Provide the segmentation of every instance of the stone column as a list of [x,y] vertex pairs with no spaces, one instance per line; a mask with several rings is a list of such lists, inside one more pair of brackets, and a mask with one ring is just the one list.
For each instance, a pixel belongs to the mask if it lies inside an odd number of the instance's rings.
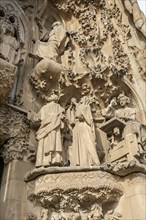
[[15,220],[26,219],[26,184],[24,181],[24,176],[26,172],[32,168],[32,167],[31,163],[22,161],[14,160],[13,161],[6,165],[4,169],[2,183],[1,187],[0,202],[0,219],[3,220]]
[[124,220],[145,220],[146,218],[146,175],[141,173],[133,174],[132,174],[124,178],[124,191],[125,191],[123,196],[121,199],[120,207],[122,208],[122,216]]

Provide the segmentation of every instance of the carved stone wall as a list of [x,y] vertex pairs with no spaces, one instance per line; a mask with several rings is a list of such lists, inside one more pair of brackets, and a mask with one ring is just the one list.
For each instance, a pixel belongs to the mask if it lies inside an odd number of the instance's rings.
[[[84,0],[25,0],[0,0],[0,157],[4,163],[2,182],[1,206],[5,208],[1,219],[40,219],[44,220],[81,219],[107,220],[111,219],[136,220],[144,220],[144,215],[138,209],[145,211],[143,193],[140,189],[141,181],[145,182],[146,164],[146,112],[145,91],[146,85],[145,28],[146,20],[138,5],[137,0],[94,0],[90,1]],[[21,198],[11,194],[11,190],[17,191],[17,179],[21,186],[22,192]],[[10,203],[15,200],[14,212],[10,211]],[[16,171],[19,175],[11,178]],[[144,191],[144,183],[141,187]],[[19,213],[15,211],[18,207]]]

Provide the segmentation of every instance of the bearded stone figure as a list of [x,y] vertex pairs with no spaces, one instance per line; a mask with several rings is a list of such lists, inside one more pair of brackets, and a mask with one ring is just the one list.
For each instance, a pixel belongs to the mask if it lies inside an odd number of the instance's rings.
[[[138,121],[137,116],[137,109],[133,107],[129,107],[128,105],[129,105],[131,101],[130,98],[123,94],[121,94],[117,97],[117,101],[116,103],[116,99],[111,100],[111,101],[107,108],[102,111],[103,116],[107,118],[109,118],[116,117],[121,119],[126,122],[126,126],[124,130],[124,134],[127,135],[131,133],[131,134],[135,134],[137,138],[137,142],[139,147],[139,149],[133,148],[133,154],[137,157],[139,157],[141,155],[145,155],[146,151],[145,152],[146,132],[145,126]],[[118,101],[119,106],[120,106],[118,110],[116,107]]]
[[58,95],[52,94],[48,99],[48,103],[41,108],[38,114],[34,115],[33,120],[35,122],[40,120],[41,124],[38,130],[36,136],[37,141],[38,139],[38,145],[36,161],[36,167],[45,166],[45,167],[58,165],[57,166],[63,165],[62,164],[62,147],[61,128],[63,125],[64,109],[57,103],[58,99]]
[[[93,119],[91,111],[90,103],[90,99],[86,96],[83,96],[77,104],[74,101],[75,109],[72,108],[74,112],[74,113],[68,113],[71,117],[72,118],[68,118],[72,125],[73,121],[74,121],[73,133],[72,154],[71,163],[71,166],[95,166],[100,164],[96,149],[95,138],[95,133]],[[67,110],[71,111],[71,108]],[[74,114],[74,120],[73,119],[73,114]]]

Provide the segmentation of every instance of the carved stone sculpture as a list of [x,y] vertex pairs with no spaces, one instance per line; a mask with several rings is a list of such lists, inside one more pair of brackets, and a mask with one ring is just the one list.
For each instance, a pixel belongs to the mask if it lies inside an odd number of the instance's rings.
[[10,106],[1,107],[0,112],[0,133],[1,131],[0,140],[0,153],[3,158],[3,159],[6,165],[7,164],[14,160],[22,160],[29,161],[27,160],[34,161],[35,159],[35,148],[34,146],[30,146],[29,141],[29,123],[26,116],[26,112],[24,115],[24,112],[20,112],[20,108],[15,108],[10,105]]
[[73,136],[72,151],[71,166],[91,166],[98,165],[100,164],[96,149],[95,138],[95,134],[93,118],[92,116],[89,97],[85,96],[84,96],[80,99],[79,103],[73,103],[76,105],[75,109],[69,109],[69,111],[71,111],[69,115],[71,116],[69,119],[72,126],[74,123],[73,132],[72,130]]
[[114,210],[109,210],[106,214],[105,213],[104,220],[118,220],[122,219],[122,215],[120,213],[116,212],[112,211]]
[[9,25],[5,30],[4,35],[1,40],[0,47],[0,57],[9,62],[15,64],[17,64],[19,61],[18,51],[20,47],[20,41],[19,43],[15,37],[15,31],[14,27]]
[[98,205],[94,205],[91,210],[93,210],[91,212],[90,219],[97,220],[102,220],[103,218],[102,208]]
[[18,7],[13,5],[13,1],[8,4],[7,5],[8,2],[1,0],[0,3],[0,68],[0,99],[0,103],[6,103],[8,99],[8,95],[10,94],[16,74],[17,74],[17,66],[22,65],[26,56],[26,47],[23,47],[27,45],[28,41],[27,37],[26,36],[26,32],[24,35],[25,23],[25,18],[23,22],[21,19],[22,13],[21,16],[18,12]]
[[[113,136],[111,136],[110,140],[112,149],[113,148],[119,145],[124,146],[128,145],[126,147],[129,152],[131,152],[131,155],[136,158],[139,158],[144,156],[146,152],[144,147],[145,145],[145,135],[146,133],[145,126],[136,120],[136,114],[137,112],[135,108],[127,106],[130,102],[130,98],[129,98],[123,94],[120,94],[117,98],[117,102],[115,98],[111,100],[111,101],[107,108],[102,111],[103,116],[107,118],[110,118],[115,117],[121,119],[122,119],[121,124],[120,126],[115,124],[115,127],[113,121]],[[100,128],[109,134],[110,130],[105,130],[104,125]],[[118,101],[120,108],[116,109],[117,104]],[[128,161],[133,160],[131,156],[128,160]],[[106,123],[107,125],[111,122],[110,121]],[[122,122],[123,120],[124,124],[122,126]],[[133,147],[131,144],[129,143],[133,143]],[[121,126],[123,127],[121,131]],[[119,159],[121,155],[120,154]]]
[[145,209],[146,155],[146,121],[145,114],[146,110],[145,95],[146,72],[145,67],[145,38],[146,34],[145,25],[145,18],[138,6],[138,0],[24,0],[0,0],[0,207],[0,219],[5,220],[21,219],[36,220],[120,220],[124,219],[134,220],[145,219],[144,213]]
[[[103,112],[103,115],[108,118],[117,117],[123,119],[125,121],[131,120],[135,120],[136,118],[136,109],[134,108],[129,107],[126,105],[130,103],[130,99],[123,94],[120,94],[117,99],[118,103],[119,101],[120,106],[121,107],[117,110],[113,107],[117,105],[117,103],[115,99],[112,100],[107,109],[105,109],[105,116]],[[103,111],[104,113],[104,110]]]
[[61,165],[63,161],[62,156],[63,147],[62,146],[61,127],[63,126],[62,122],[64,115],[64,109],[57,103],[58,101],[58,96],[54,94],[53,94],[47,99],[48,103],[42,107],[38,114],[34,114],[33,118],[33,114],[30,114],[29,118],[31,118],[33,122],[41,121],[41,125],[38,130],[37,133],[36,137],[38,141],[38,145],[36,163],[36,167],[44,166]]
[[35,67],[31,75],[31,81],[33,85],[35,85],[36,89],[40,87],[41,89],[41,85],[43,81],[44,83],[44,87],[48,88],[48,82],[50,85],[55,82],[53,80],[58,81],[62,71],[63,73],[65,70],[60,61],[60,57],[64,52],[67,42],[67,36],[66,31],[61,23],[62,22],[57,21],[52,24],[52,29],[51,31],[46,33],[41,39],[41,42],[39,39],[35,44],[34,49],[34,53],[29,55],[37,59],[39,59],[39,62]]
[[42,36],[41,41],[37,41],[34,48],[34,57],[39,58],[37,59],[42,59],[46,58],[51,59],[57,62],[59,57],[64,51],[65,47],[65,43],[67,38],[66,30],[64,29],[62,23],[58,21],[57,21],[52,24],[52,30],[49,32],[45,33],[43,37]]
[[133,15],[133,20],[137,29],[138,29],[142,32],[145,37],[146,35],[146,31],[145,27],[146,23],[146,19],[144,14],[140,9],[137,1],[133,0],[124,0],[125,7],[129,13]]
[[0,58],[1,58],[12,64],[18,64],[18,63],[20,59],[20,50],[24,45],[20,36],[19,29],[18,31],[19,25],[19,19],[16,13],[13,9],[14,8],[7,7],[6,5],[2,5],[1,9],[0,10],[0,31],[1,29],[0,38]]

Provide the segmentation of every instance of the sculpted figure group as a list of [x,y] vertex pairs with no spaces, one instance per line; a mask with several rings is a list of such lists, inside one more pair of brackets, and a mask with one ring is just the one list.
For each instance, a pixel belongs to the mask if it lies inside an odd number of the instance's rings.
[[[96,137],[97,136],[95,131],[94,122],[91,109],[91,102],[89,96],[84,96],[80,98],[79,102],[74,98],[71,99],[70,105],[66,110],[58,103],[59,99],[58,95],[53,93],[47,100],[47,104],[42,107],[38,113],[29,113],[29,119],[34,122],[40,122],[40,125],[36,134],[36,138],[38,141],[38,145],[36,161],[36,167],[45,166],[43,167],[54,166],[98,166],[100,162],[97,152]],[[102,115],[108,120],[114,117],[118,118],[124,121],[126,124],[122,138],[126,138],[128,134],[136,135],[137,141],[137,147],[134,154],[135,157],[145,153],[145,148],[144,144],[146,140],[145,135],[145,131],[142,124],[136,120],[136,109],[127,105],[131,102],[129,98],[123,94],[120,94],[116,99],[114,98],[110,103],[107,108],[102,110]],[[120,107],[117,109],[117,101]],[[134,146],[132,151],[134,152]]]
[[[52,94],[48,99],[48,103],[41,108],[38,114],[33,113],[29,113],[29,119],[35,122],[40,122],[40,126],[36,134],[36,138],[38,141],[38,146],[36,162],[36,167],[45,166],[45,167],[50,166],[61,166],[66,165],[66,162],[69,162],[73,166],[90,166],[99,165],[99,159],[97,154],[95,133],[94,124],[90,104],[90,99],[86,96],[82,97],[77,104],[76,99],[72,98],[72,107],[68,108],[66,115],[65,114],[65,110],[58,103],[58,97],[56,94]],[[63,136],[66,129],[71,133],[72,139],[70,148],[70,152],[67,157],[64,152],[65,150],[63,144]]]
[[[97,149],[96,138],[97,138],[91,107],[90,99],[88,96],[84,96],[77,102],[75,98],[72,98],[69,108],[66,110],[62,108],[58,102],[59,98],[53,93],[50,98],[47,99],[48,103],[42,107],[40,111],[33,119],[34,121],[39,119],[41,124],[37,132],[36,137],[38,141],[38,146],[36,162],[36,167],[45,166],[43,167],[54,166],[98,166],[100,163],[99,157],[97,153]],[[39,84],[41,77],[44,77],[46,84],[49,88],[52,86],[52,82],[58,81],[62,71],[66,71],[61,62],[61,55],[65,52],[69,38],[69,37],[63,25],[60,21],[57,21],[52,24],[50,33],[43,30],[43,36],[35,44],[34,54],[30,54],[34,57],[39,60],[31,76],[34,80],[35,78]],[[111,137],[112,141],[112,146],[118,146],[118,143],[122,144],[122,139],[125,139],[125,143],[123,150],[123,156],[127,148],[130,135],[135,143],[133,149],[130,143],[128,150],[132,153],[128,160],[132,160],[132,157],[136,158],[145,157],[145,146],[146,142],[145,137],[145,128],[141,123],[137,121],[137,113],[135,107],[129,107],[130,103],[130,98],[121,93],[117,98],[112,99],[107,108],[101,110],[101,114],[105,118],[105,122],[114,117],[123,121],[126,125],[121,135],[121,136],[113,132]],[[110,160],[113,162],[119,160],[120,156]],[[53,81],[49,81],[52,75],[54,77]],[[116,127],[115,129],[120,129]]]
[[70,212],[68,213],[60,211],[56,212],[54,209],[53,212],[49,213],[49,210],[45,209],[42,210],[41,215],[41,220],[121,220],[122,217],[120,213],[116,212],[113,210],[112,209],[107,211],[105,215],[103,215],[102,208],[97,204],[95,204],[91,209],[91,211],[82,210],[78,209],[78,212],[76,209],[76,212]]

